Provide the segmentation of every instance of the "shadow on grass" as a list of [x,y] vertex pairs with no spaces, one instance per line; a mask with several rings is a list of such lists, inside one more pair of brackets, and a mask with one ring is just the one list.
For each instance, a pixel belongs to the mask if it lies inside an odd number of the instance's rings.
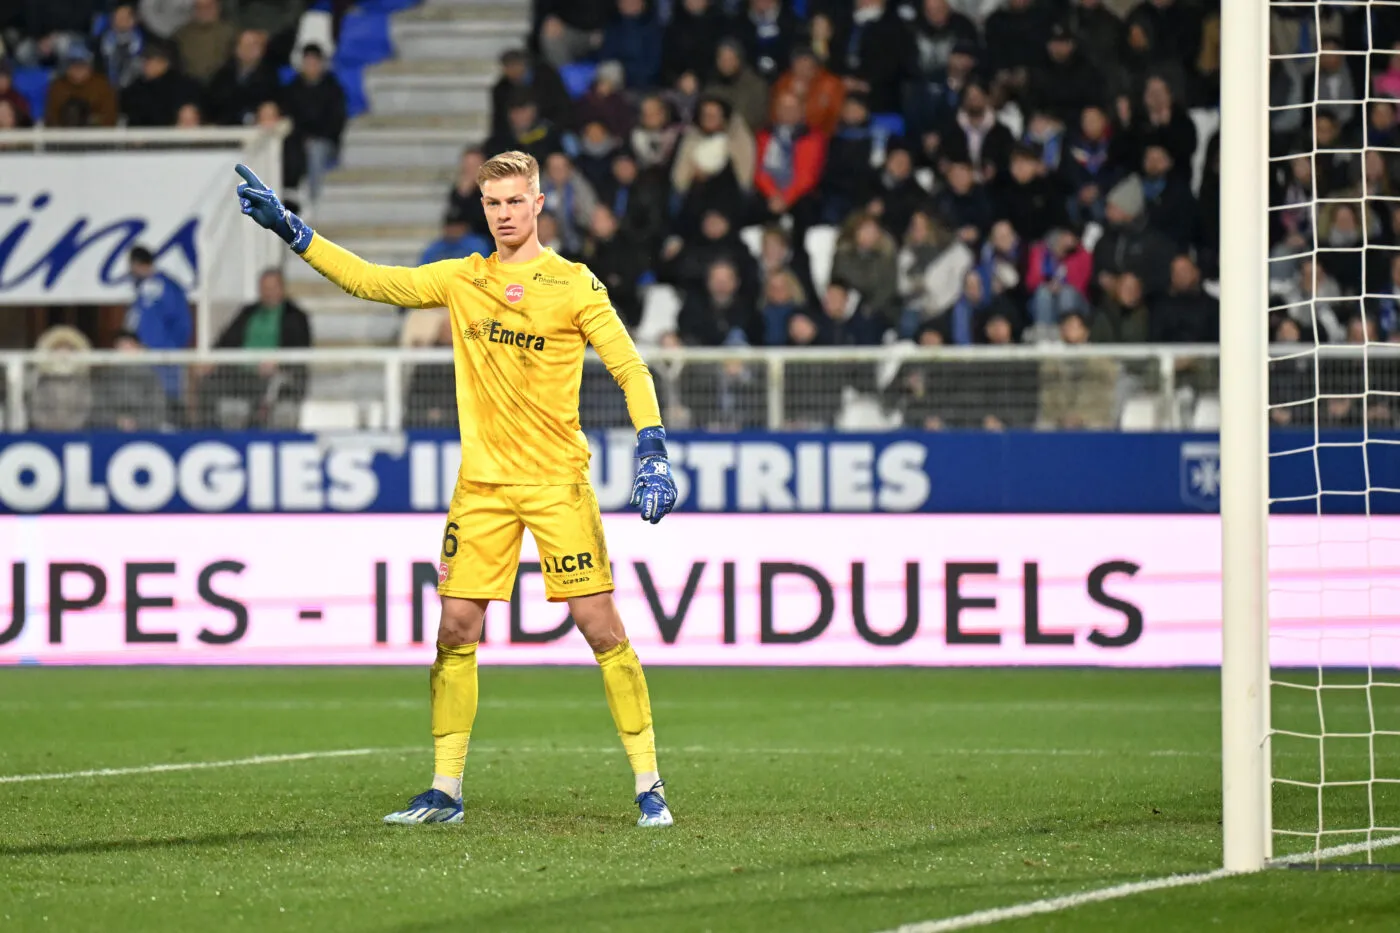
[[281,829],[277,830],[258,830],[144,838],[76,840],[58,842],[11,845],[0,844],[0,856],[60,856],[207,848],[215,848],[254,843],[288,841],[298,838],[305,838],[305,830]]

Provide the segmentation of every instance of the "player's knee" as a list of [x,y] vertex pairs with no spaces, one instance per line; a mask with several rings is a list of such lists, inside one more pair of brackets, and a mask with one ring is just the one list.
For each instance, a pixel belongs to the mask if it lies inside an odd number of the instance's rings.
[[611,593],[603,593],[569,600],[570,611],[579,630],[594,653],[602,653],[620,645],[627,637]]
[[485,601],[443,596],[441,603],[441,615],[438,636],[438,641],[447,645],[458,645],[469,644],[480,641],[484,621]]

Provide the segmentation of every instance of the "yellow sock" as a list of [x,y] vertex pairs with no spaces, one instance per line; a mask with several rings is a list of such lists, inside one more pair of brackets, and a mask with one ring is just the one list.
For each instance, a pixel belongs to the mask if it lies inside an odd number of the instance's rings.
[[477,643],[455,646],[438,643],[436,660],[430,674],[431,708],[431,726],[435,750],[434,785],[456,797],[461,797],[461,785],[470,734],[478,706]]
[[646,681],[639,659],[629,642],[625,641],[619,645],[595,656],[601,668],[607,700],[621,740],[635,776],[654,776],[658,769],[651,709]]

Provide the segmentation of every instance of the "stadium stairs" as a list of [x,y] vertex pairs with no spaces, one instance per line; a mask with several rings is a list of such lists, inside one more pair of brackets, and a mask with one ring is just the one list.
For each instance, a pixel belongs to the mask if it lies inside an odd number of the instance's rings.
[[[489,131],[490,89],[497,77],[500,52],[523,44],[529,28],[530,0],[425,0],[423,4],[394,13],[388,21],[395,57],[366,68],[362,79],[369,110],[351,121],[345,135],[338,168],[329,175],[319,202],[307,215],[320,233],[373,262],[415,265],[424,248],[439,235],[447,197],[463,147],[483,140]],[[303,263],[289,264],[289,292],[310,316],[317,346],[387,345],[396,342],[401,320],[390,308],[348,297]]]

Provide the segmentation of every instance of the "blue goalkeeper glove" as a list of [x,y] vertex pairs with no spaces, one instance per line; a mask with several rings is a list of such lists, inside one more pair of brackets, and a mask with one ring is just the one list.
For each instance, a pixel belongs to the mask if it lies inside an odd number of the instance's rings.
[[312,241],[313,231],[301,219],[284,207],[274,192],[260,180],[248,166],[239,163],[235,170],[245,183],[238,185],[236,191],[239,198],[242,213],[249,216],[262,227],[278,234],[298,254],[303,253]]
[[665,429],[659,426],[644,428],[639,431],[636,450],[639,464],[634,484],[631,505],[640,506],[642,519],[656,525],[674,507],[677,497],[665,446]]

